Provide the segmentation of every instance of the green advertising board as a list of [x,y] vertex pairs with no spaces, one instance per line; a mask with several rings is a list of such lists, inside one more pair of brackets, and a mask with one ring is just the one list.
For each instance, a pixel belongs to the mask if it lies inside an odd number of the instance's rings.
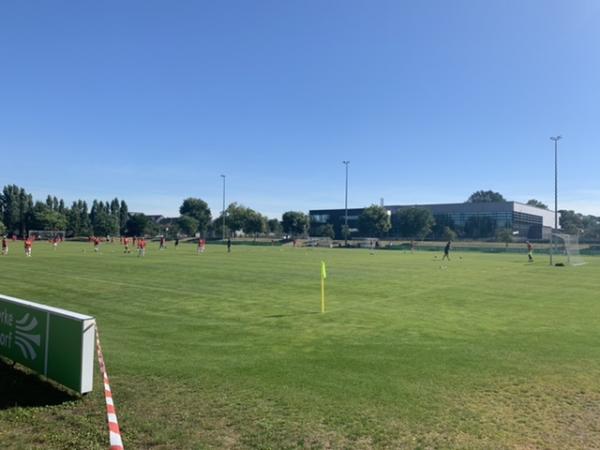
[[19,363],[81,394],[92,391],[93,379],[95,337],[95,321],[93,317],[16,298],[0,295],[0,355]]

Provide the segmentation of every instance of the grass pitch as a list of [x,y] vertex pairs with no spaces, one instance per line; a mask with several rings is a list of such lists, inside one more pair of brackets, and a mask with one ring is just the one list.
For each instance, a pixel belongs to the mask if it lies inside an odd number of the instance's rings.
[[[10,256],[0,258],[0,293],[86,313],[96,317],[126,448],[395,448],[576,449],[600,447],[600,258],[587,258],[587,266],[551,268],[545,256],[528,265],[525,254],[452,253],[452,262],[441,263],[439,254],[352,250],[235,246],[229,255],[222,246],[208,246],[206,254],[196,255],[193,244],[159,251],[153,242],[145,258],[123,254],[118,244],[105,244],[98,255],[86,244],[64,243],[54,252],[49,244],[36,243],[31,258],[25,258],[20,245],[12,245]],[[100,377],[96,376],[96,390],[82,399],[72,399],[50,386],[0,363],[0,448],[106,448],[108,442]],[[328,262],[327,313],[320,314],[319,261]]]

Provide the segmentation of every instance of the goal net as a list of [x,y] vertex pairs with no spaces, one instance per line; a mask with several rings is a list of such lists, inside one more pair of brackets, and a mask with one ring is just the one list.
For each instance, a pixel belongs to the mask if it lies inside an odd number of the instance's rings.
[[360,248],[365,248],[372,249],[376,248],[378,240],[377,238],[356,238],[352,240],[352,244],[357,247]]
[[37,240],[51,240],[57,237],[63,241],[65,237],[65,231],[59,230],[29,230],[28,236]]
[[326,247],[330,248],[333,244],[333,240],[330,238],[324,237],[320,237],[316,238],[312,237],[305,241],[304,246],[309,247]]
[[556,255],[560,256],[562,255],[566,260],[567,264],[574,266],[577,266],[585,264],[585,262],[580,254],[578,236],[561,233],[553,233],[554,241],[554,251]]

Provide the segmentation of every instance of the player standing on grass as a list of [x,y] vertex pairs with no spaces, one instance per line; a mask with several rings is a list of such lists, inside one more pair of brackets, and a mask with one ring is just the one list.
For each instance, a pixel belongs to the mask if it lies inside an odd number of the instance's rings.
[[162,250],[166,248],[165,243],[165,239],[164,235],[161,235],[160,240],[159,250]]
[[132,252],[130,251],[129,246],[129,239],[130,238],[127,237],[123,238],[124,249],[124,253],[128,254]]
[[533,249],[533,245],[528,241],[526,241],[528,253],[528,260],[529,262],[533,262],[533,256],[532,258]]
[[26,238],[24,242],[24,246],[25,252],[26,257],[31,257],[32,253],[32,239],[30,238]]
[[5,236],[3,236],[2,239],[2,256],[6,256],[8,253],[8,242]]
[[138,257],[141,256],[145,256],[145,251],[146,243],[144,238],[143,237],[138,239]]
[[97,252],[99,251],[100,239],[96,237],[93,237],[92,239],[94,247],[94,252],[98,253]]
[[231,244],[232,246],[231,240],[232,239],[228,238],[227,243],[227,252],[230,253],[231,251]]
[[442,258],[442,260],[447,259],[448,261],[450,260],[449,255],[449,253],[451,245],[451,241],[448,241],[444,248],[444,254]]

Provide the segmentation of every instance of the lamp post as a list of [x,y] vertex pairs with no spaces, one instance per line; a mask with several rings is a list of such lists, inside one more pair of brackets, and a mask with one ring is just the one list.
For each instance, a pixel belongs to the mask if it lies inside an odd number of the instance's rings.
[[223,185],[222,206],[222,239],[224,242],[225,238],[225,184],[226,176],[227,175],[221,174],[221,176],[223,180]]
[[346,160],[341,162],[345,165],[345,210],[344,233],[345,245],[347,248],[348,234],[348,166],[350,162]]
[[[555,159],[555,191],[554,220],[554,228],[553,232],[557,232],[558,228],[558,201],[557,203],[558,196],[557,192],[558,176],[558,141],[562,139],[562,136],[559,135],[554,137],[550,137],[551,140],[554,141]],[[551,237],[550,260],[551,266],[553,263],[553,245],[554,239],[552,234]]]

